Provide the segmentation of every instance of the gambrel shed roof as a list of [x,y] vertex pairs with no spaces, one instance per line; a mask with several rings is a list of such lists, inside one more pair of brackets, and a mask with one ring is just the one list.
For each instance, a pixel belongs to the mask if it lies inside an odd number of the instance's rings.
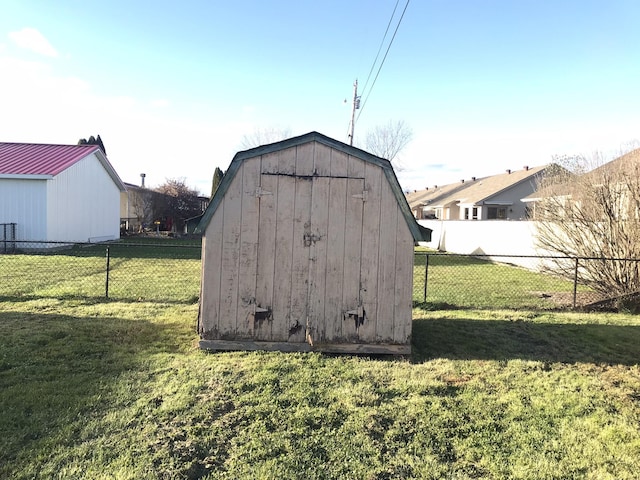
[[391,188],[398,205],[415,241],[430,241],[431,235],[431,230],[421,226],[416,221],[410,210],[405,197],[399,184],[391,163],[387,160],[314,131],[297,137],[239,152],[234,157],[202,219],[196,231],[200,233],[204,232],[214,213],[220,204],[235,175],[244,161],[250,158],[271,153],[312,142],[316,142],[339,151],[358,158],[364,161],[380,167]]

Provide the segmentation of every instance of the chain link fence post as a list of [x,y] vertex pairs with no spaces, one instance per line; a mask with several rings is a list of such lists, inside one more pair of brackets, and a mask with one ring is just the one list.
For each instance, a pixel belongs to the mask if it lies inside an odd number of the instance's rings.
[[109,297],[109,282],[110,260],[110,251],[109,247],[106,247],[106,270],[105,291],[105,298],[108,299]]
[[423,299],[423,303],[425,303],[426,302],[427,294],[428,272],[429,260],[429,254],[425,254],[425,279],[424,284]]
[[577,257],[575,260],[573,288],[573,309],[576,309],[577,303],[577,294],[578,276],[579,260]]

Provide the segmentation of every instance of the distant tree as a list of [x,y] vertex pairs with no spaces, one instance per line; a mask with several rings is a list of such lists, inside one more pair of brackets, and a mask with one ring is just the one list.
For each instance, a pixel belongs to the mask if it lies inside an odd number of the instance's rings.
[[176,179],[166,179],[165,183],[156,188],[156,191],[163,194],[163,199],[155,210],[160,217],[158,220],[164,219],[166,223],[169,223],[176,228],[182,228],[187,219],[200,215],[202,212],[198,191],[187,186],[183,177]]
[[212,182],[211,198],[214,198],[213,197],[219,186],[223,178],[224,174],[224,173],[220,168],[216,167],[213,177]]
[[129,192],[129,197],[131,204],[131,210],[137,221],[138,229],[138,233],[142,233],[144,226],[150,226],[156,216],[154,209],[158,207],[159,203],[157,200],[159,194],[153,191],[141,188],[139,189],[134,189]]
[[101,138],[99,134],[97,138],[93,136],[90,136],[88,140],[84,138],[81,138],[77,143],[77,145],[98,145],[105,155],[106,155],[106,150],[103,143]]
[[252,133],[244,135],[241,142],[241,148],[246,149],[251,149],[263,145],[280,141],[290,137],[292,131],[288,128],[281,128],[271,127],[269,128],[257,128]]
[[367,132],[364,145],[364,149],[371,153],[382,158],[389,160],[398,169],[402,168],[397,157],[398,157],[402,150],[406,147],[413,137],[413,130],[403,121],[390,121],[386,124],[377,126]]

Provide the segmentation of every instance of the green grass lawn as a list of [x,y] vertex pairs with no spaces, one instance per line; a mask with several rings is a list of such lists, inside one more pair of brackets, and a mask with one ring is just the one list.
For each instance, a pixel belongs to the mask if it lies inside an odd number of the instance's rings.
[[[129,301],[196,302],[199,296],[201,264],[200,239],[188,240],[149,236],[128,238],[122,241],[108,244],[82,245],[47,253],[25,253],[13,255],[0,255],[0,271],[4,275],[0,282],[0,298],[77,298],[101,300],[107,296],[111,299]],[[109,275],[107,280],[107,248],[109,252]]]
[[[572,307],[573,299],[573,282],[565,279],[533,271],[505,263],[496,263],[487,259],[464,255],[431,253],[428,257],[428,272],[425,268],[428,252],[417,250],[414,261],[414,302],[421,303],[425,300],[425,278],[427,279],[426,302],[432,305],[441,306],[447,305],[459,308],[520,308],[540,310],[560,309]],[[583,286],[578,286],[579,300],[590,290]],[[510,257],[503,257],[501,262],[508,262]],[[578,301],[577,306],[585,302]]]
[[197,303],[99,301],[76,298],[45,298],[6,298],[0,305],[0,479],[193,479],[197,478],[264,479],[635,479],[640,478],[640,318],[631,315],[501,310],[414,310],[413,354],[409,359],[252,352],[205,353],[195,348]]

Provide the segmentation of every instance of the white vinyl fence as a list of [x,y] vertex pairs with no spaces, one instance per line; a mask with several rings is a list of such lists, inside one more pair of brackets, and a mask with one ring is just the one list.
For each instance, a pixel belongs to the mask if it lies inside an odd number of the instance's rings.
[[508,262],[521,266],[537,270],[541,259],[527,258],[527,256],[538,256],[553,255],[553,253],[536,248],[535,241],[537,233],[536,222],[530,221],[505,221],[495,220],[485,221],[455,220],[418,220],[419,224],[432,229],[432,241],[420,244],[440,251],[452,253],[504,256],[506,255],[521,256],[524,258],[510,257]]

